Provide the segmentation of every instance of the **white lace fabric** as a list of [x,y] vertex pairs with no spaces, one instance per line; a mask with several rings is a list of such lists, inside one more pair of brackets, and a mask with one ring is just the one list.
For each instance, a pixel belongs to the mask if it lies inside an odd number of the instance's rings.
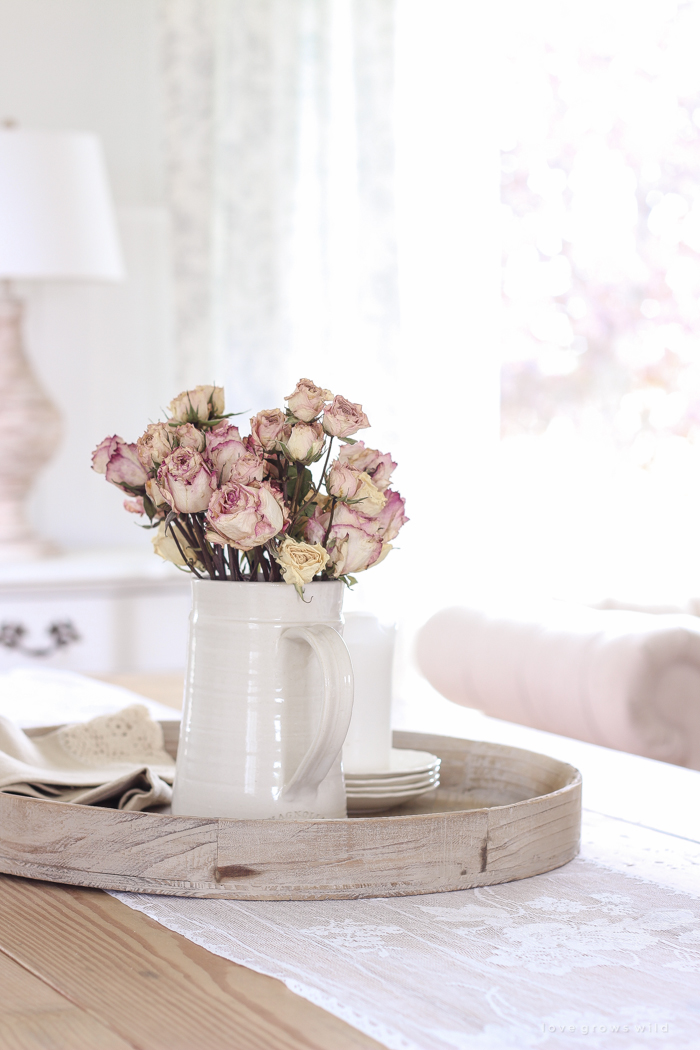
[[57,730],[52,735],[65,753],[72,759],[94,768],[107,764],[140,762],[170,767],[173,761],[164,749],[162,729],[157,721],[152,720],[145,705],[134,704],[113,715],[99,716],[87,722],[64,726]]
[[29,737],[12,721],[0,715],[0,791],[65,802],[91,804],[112,799],[119,808],[135,809],[167,804],[171,797],[170,785],[174,777],[174,760],[164,749],[162,728],[150,715],[146,705],[134,704],[114,714],[100,715],[87,722],[67,725],[36,737]]
[[586,1047],[622,1046],[628,1050],[662,1041],[678,1049],[700,1046],[700,844],[596,814],[585,814],[581,856],[551,873],[495,887],[423,896],[355,901],[281,902],[236,902],[115,893],[120,900],[216,954],[283,981],[293,991],[338,1016],[393,1050],[557,1050],[582,1040]]

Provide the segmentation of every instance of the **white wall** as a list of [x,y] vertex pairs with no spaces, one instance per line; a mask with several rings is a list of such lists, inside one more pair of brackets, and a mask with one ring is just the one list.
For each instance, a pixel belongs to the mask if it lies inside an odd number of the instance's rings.
[[39,480],[31,502],[31,518],[42,534],[67,548],[116,544],[147,546],[148,538],[121,509],[120,494],[88,469],[91,449],[109,432],[133,440],[175,393],[170,366],[168,221],[163,201],[157,26],[158,0],[0,0],[0,121],[12,119],[27,128],[93,131],[103,143],[117,209],[127,267],[127,281],[118,285],[25,285],[21,290],[28,304],[26,335],[28,353],[43,384],[65,415],[64,443]]

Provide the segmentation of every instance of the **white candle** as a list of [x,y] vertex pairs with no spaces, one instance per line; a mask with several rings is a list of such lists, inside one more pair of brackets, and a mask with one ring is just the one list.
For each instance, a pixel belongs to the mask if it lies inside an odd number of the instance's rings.
[[347,612],[345,616],[344,639],[348,648],[353,666],[355,686],[353,712],[343,751],[344,771],[356,773],[375,773],[389,769],[391,745],[392,666],[396,632],[395,625],[385,626],[373,614],[365,612]]

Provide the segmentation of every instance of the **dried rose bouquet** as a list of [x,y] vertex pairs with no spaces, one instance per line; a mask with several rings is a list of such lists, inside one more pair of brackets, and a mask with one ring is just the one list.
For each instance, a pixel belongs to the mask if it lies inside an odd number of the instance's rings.
[[[92,454],[92,468],[129,495],[123,506],[132,513],[148,517],[156,553],[200,578],[240,581],[285,581],[299,590],[314,579],[355,583],[354,574],[380,564],[405,521],[403,498],[389,487],[395,464],[389,455],[367,447],[351,436],[371,425],[361,407],[303,378],[286,400],[288,408],[261,411],[250,420],[251,433],[244,438],[225,413],[223,388],[202,385],[177,396],[168,407],[169,419],[150,425],[134,445],[115,435],[104,439]],[[323,461],[315,479],[311,467]],[[338,441],[337,455],[331,463],[334,441]]]

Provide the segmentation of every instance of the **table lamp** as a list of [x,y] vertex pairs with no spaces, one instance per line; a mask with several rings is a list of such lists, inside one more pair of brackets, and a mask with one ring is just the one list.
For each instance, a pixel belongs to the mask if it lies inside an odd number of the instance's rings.
[[117,280],[123,277],[122,259],[104,161],[99,140],[91,134],[29,131],[5,124],[0,132],[0,562],[38,558],[51,553],[51,546],[34,535],[26,519],[25,502],[37,473],[55,449],[61,432],[60,414],[42,389],[24,353],[22,337],[23,303],[12,293],[11,280]]

